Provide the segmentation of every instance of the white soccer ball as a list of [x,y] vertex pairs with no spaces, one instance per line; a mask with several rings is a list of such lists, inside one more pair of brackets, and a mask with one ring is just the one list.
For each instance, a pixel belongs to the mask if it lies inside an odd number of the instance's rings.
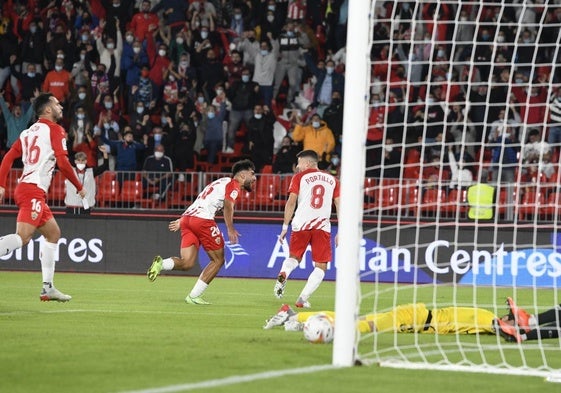
[[334,330],[334,323],[333,319],[329,316],[325,314],[317,314],[309,317],[305,323],[303,328],[304,336],[309,342],[314,343],[328,343],[333,340]]

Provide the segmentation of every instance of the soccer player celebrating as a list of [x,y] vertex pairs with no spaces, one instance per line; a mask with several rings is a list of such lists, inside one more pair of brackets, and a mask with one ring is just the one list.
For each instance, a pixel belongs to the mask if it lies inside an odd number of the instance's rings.
[[162,270],[190,270],[194,265],[198,255],[199,246],[202,245],[210,258],[210,262],[202,271],[195,285],[185,300],[189,304],[205,305],[210,303],[202,298],[203,293],[225,262],[224,249],[224,239],[215,221],[215,214],[222,209],[230,243],[237,244],[239,235],[233,225],[234,205],[242,190],[251,191],[256,180],[254,163],[249,160],[242,160],[235,163],[232,168],[232,177],[219,178],[205,187],[195,200],[186,210],[181,217],[169,223],[169,230],[173,232],[181,230],[181,242],[180,257],[171,257],[163,259],[159,256],[155,257],[152,264],[147,273],[148,279],[153,282]]
[[67,179],[71,181],[81,198],[86,197],[86,192],[69,162],[65,136],[66,132],[57,122],[61,120],[63,115],[63,109],[57,98],[49,93],[44,93],[37,96],[33,103],[35,113],[40,119],[29,128],[23,131],[5,156],[0,166],[0,202],[4,197],[8,173],[15,159],[21,157],[24,165],[23,172],[15,191],[15,199],[19,209],[17,218],[16,233],[0,237],[0,258],[28,244],[37,229],[46,239],[40,243],[40,258],[42,271],[43,287],[39,297],[43,301],[58,301],[65,302],[70,300],[71,296],[62,293],[55,288],[53,284],[55,265],[55,256],[58,241],[61,235],[60,229],[49,207],[46,203],[46,194],[51,184],[52,174],[56,164]]
[[300,308],[307,308],[311,307],[308,299],[319,286],[323,280],[327,266],[332,258],[330,217],[333,203],[338,213],[339,201],[339,182],[332,174],[318,170],[319,157],[314,150],[305,150],[297,154],[298,161],[297,166],[298,173],[292,178],[289,188],[289,195],[284,212],[284,222],[278,241],[283,242],[288,230],[288,225],[292,219],[292,232],[289,245],[289,257],[284,260],[274,286],[274,294],[278,299],[283,296],[287,279],[300,262],[308,245],[311,245],[314,268],[296,302],[296,306]]

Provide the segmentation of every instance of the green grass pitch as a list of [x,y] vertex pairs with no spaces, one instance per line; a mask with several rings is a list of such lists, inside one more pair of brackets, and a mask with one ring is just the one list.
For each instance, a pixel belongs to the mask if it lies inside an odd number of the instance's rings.
[[[286,332],[282,329],[262,330],[266,318],[275,313],[281,302],[272,296],[272,280],[216,278],[204,296],[214,304],[210,306],[190,306],[182,301],[196,279],[191,277],[161,276],[152,284],[144,276],[56,273],[56,286],[74,297],[70,303],[43,303],[39,302],[40,272],[0,272],[0,281],[4,294],[0,299],[0,392],[12,393],[69,392],[73,393],[142,391],[149,392],[179,391],[244,393],[279,392],[505,392],[560,392],[561,384],[546,383],[543,378],[434,371],[401,370],[369,366],[326,370],[275,377],[277,371],[330,364],[332,346],[307,344],[301,333]],[[334,309],[334,282],[324,282],[311,301],[315,310]],[[288,282],[285,300],[292,303],[305,282],[292,280]]]

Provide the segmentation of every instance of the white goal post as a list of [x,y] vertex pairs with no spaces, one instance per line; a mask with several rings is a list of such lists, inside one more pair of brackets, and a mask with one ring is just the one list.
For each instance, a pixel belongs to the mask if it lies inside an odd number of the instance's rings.
[[[459,322],[459,308],[473,310],[476,317],[488,312],[498,319],[509,312],[505,300],[508,296],[534,316],[552,309],[550,326],[561,326],[561,292],[559,288],[561,273],[561,167],[561,1],[458,1],[454,0],[406,1],[349,0],[340,201],[336,268],[335,331],[332,363],[336,366],[350,366],[360,362],[392,367],[542,376],[551,381],[561,381],[560,327],[550,340],[545,330],[523,334],[528,340],[518,343],[507,342],[478,319],[473,321],[478,334],[467,334],[458,325],[447,334],[431,329],[411,334],[407,325],[385,332],[357,332],[357,323],[361,316],[393,312],[397,306],[422,303],[430,310],[450,309],[452,322]],[[492,186],[492,201],[486,207],[491,216],[475,216],[475,201],[469,187],[482,184]]]

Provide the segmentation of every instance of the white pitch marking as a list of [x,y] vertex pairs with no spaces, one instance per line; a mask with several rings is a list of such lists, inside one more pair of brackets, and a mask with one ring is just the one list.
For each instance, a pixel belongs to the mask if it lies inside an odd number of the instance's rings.
[[301,368],[272,371],[254,374],[233,376],[225,378],[209,380],[200,382],[166,386],[157,388],[129,391],[124,391],[119,393],[168,393],[190,391],[189,390],[211,388],[221,386],[227,386],[247,382],[251,382],[259,380],[268,379],[298,374],[305,374],[337,368],[336,366],[330,365],[318,365]]

